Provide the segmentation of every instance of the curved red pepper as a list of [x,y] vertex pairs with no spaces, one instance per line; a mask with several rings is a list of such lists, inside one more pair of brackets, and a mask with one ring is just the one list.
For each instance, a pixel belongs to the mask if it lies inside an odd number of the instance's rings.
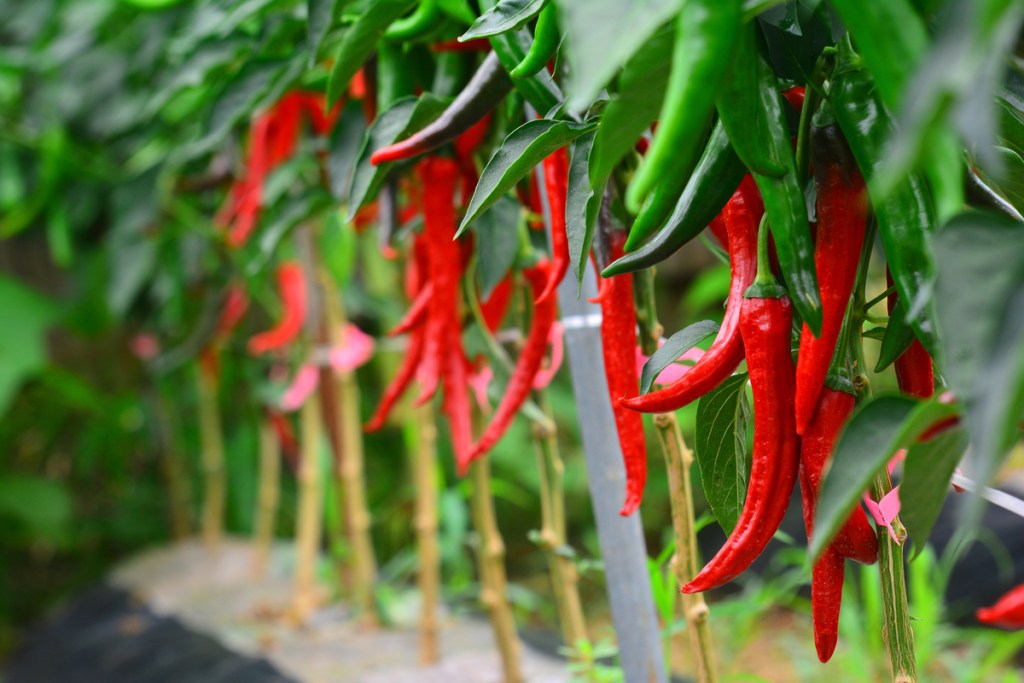
[[409,308],[398,324],[388,332],[388,336],[395,336],[407,333],[422,325],[427,317],[428,310],[433,294],[433,284],[427,283],[412,301]]
[[493,289],[489,297],[480,304],[481,313],[485,324],[492,334],[496,331],[504,318],[510,302],[512,291],[512,278],[509,274]]
[[393,407],[410,385],[415,377],[421,360],[423,356],[424,340],[422,329],[416,329],[410,337],[409,344],[404,357],[394,377],[383,394],[376,410],[364,427],[364,431],[369,433],[379,430],[384,424]]
[[[935,394],[933,359],[918,339],[914,338],[913,342],[893,363],[897,378],[899,388],[903,393],[920,398],[928,398]],[[887,308],[890,314],[895,306],[898,295],[894,293],[887,298]],[[888,287],[893,287],[893,281],[891,275],[887,269],[887,279]]]
[[278,291],[283,305],[282,316],[277,324],[271,329],[255,335],[249,340],[248,349],[251,354],[259,355],[288,346],[299,336],[306,316],[307,304],[307,287],[302,268],[296,261],[286,261],[279,266],[277,272]]
[[[815,509],[822,477],[842,428],[852,414],[855,407],[855,398],[851,394],[826,387],[822,390],[814,417],[801,439],[800,456],[800,484],[802,496],[804,520],[808,535],[812,533]],[[878,544],[876,533],[862,508],[857,506],[830,546],[843,556],[865,564],[872,564],[877,560]]]
[[459,327],[455,326],[448,329],[449,344],[451,351],[444,356],[443,381],[444,394],[442,408],[448,421],[457,470],[460,476],[464,476],[472,459],[472,430],[467,363],[461,344]]
[[778,298],[743,298],[740,310],[739,325],[745,347],[754,401],[755,424],[752,466],[745,501],[736,525],[723,547],[682,590],[687,593],[706,591],[729,582],[750,566],[771,539],[782,521],[796,480],[799,460],[798,441],[792,409],[795,390],[794,369],[790,348],[792,310],[788,297]]
[[569,160],[566,148],[562,147],[546,157],[542,163],[547,198],[551,216],[551,233],[552,267],[547,284],[539,296],[539,300],[545,299],[551,295],[567,273],[570,263],[570,258],[566,224],[566,208]]
[[756,273],[758,225],[763,214],[763,204],[751,177],[747,175],[723,211],[723,217],[728,233],[731,274],[730,291],[722,324],[715,341],[701,359],[677,381],[659,390],[623,401],[623,405],[632,410],[651,413],[673,411],[696,400],[718,385],[732,373],[744,358],[744,343],[739,328],[739,320],[744,291],[753,281]]
[[1020,585],[1011,590],[1001,597],[995,604],[990,607],[979,608],[976,612],[976,616],[979,622],[990,625],[1013,629],[1024,629],[1024,585]]
[[[642,500],[647,474],[647,456],[642,417],[639,413],[624,408],[621,400],[637,396],[639,379],[636,360],[636,318],[631,274],[622,274],[603,280],[599,301],[602,313],[601,334],[605,372],[616,426],[626,471],[626,497],[619,514],[626,516],[635,512]],[[611,251],[612,260],[623,256],[624,233],[617,232],[612,236]]]
[[802,328],[797,365],[795,414],[798,434],[803,434],[811,421],[833,357],[845,314],[855,283],[867,221],[867,206],[864,181],[856,169],[846,170],[838,163],[818,163],[816,167],[818,228],[815,249],[815,262],[820,290],[822,315],[821,334],[816,338],[805,323]]
[[[516,363],[500,403],[470,455],[470,461],[481,457],[497,443],[507,430],[519,409],[531,393],[534,379],[541,366],[547,348],[550,331],[556,317],[556,305],[553,298],[535,303],[530,331]],[[535,299],[543,290],[550,275],[551,263],[545,259],[533,267],[524,271]]]
[[812,617],[815,648],[820,662],[824,663],[830,660],[837,644],[838,636],[838,628],[842,597],[842,592],[845,575],[845,559],[831,546],[824,551],[812,570]]

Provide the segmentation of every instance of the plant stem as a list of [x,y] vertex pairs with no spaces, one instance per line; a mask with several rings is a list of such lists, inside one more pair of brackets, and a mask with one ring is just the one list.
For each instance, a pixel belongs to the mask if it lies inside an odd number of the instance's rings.
[[299,624],[305,622],[316,606],[319,598],[316,583],[316,567],[321,543],[322,485],[319,457],[319,449],[322,432],[322,424],[318,393],[314,392],[303,405],[300,411],[301,431],[301,451],[298,478],[298,505],[296,527],[296,558],[295,581],[292,615]]
[[504,567],[505,547],[496,520],[490,483],[489,459],[481,457],[470,466],[472,481],[471,505],[474,525],[479,536],[478,562],[481,584],[481,601],[487,610],[491,621],[501,659],[505,683],[520,683],[524,681],[521,669],[520,644],[516,633],[514,619],[507,596],[507,580]]
[[[364,455],[360,409],[360,394],[354,371],[338,372],[337,385],[339,395],[337,420],[341,429],[343,457],[340,470],[342,488],[340,494],[344,501],[351,550],[353,598],[360,611],[362,624],[373,627],[378,624],[374,591],[376,572],[376,561],[370,532],[372,521],[367,502],[364,468]],[[345,312],[340,297],[324,273],[323,282],[325,313],[332,346],[340,345],[346,320]]]
[[161,467],[167,486],[170,517],[170,528],[173,539],[181,540],[191,535],[192,529],[190,510],[191,488],[189,480],[184,471],[182,454],[175,436],[176,432],[170,406],[158,386],[154,386],[151,392],[153,409],[155,413],[156,428],[161,445]]
[[199,364],[196,369],[199,423],[204,481],[204,497],[201,522],[201,532],[204,543],[209,551],[217,551],[222,540],[226,497],[226,477],[220,415],[217,399],[217,378],[208,372]]
[[417,540],[419,567],[417,579],[422,601],[420,621],[420,647],[419,662],[424,665],[434,664],[440,659],[438,609],[440,598],[441,561],[438,537],[438,514],[437,450],[436,446],[437,432],[430,405],[411,409],[415,420],[415,442],[411,451],[416,494],[415,511],[415,529]]
[[531,431],[538,463],[542,525],[539,535],[539,543],[547,561],[564,642],[573,652],[572,659],[583,666],[587,665],[579,646],[588,638],[584,614],[578,586],[579,578],[574,558],[571,553],[559,551],[567,546],[564,491],[564,464],[560,456],[557,443],[557,436],[546,390],[534,391],[535,399],[550,422],[550,427],[535,423]]
[[261,421],[259,433],[259,479],[258,500],[254,530],[254,575],[266,576],[270,549],[274,536],[274,531],[279,499],[281,449],[279,441],[269,420],[265,418]]
[[[667,466],[675,547],[671,567],[678,585],[683,586],[698,574],[699,567],[698,548],[696,538],[695,519],[690,471],[694,459],[692,451],[685,444],[678,421],[673,412],[654,415],[654,423]],[[717,679],[712,635],[709,622],[709,610],[702,593],[681,595],[683,614],[688,626],[690,645],[694,659],[697,683],[714,683]],[[653,270],[647,269],[633,276],[641,350],[647,356],[657,350],[662,329],[658,321],[654,297]]]
[[[902,544],[908,535],[898,516],[890,524],[899,542],[893,540],[884,526],[877,528],[879,543],[879,570],[882,587],[882,599],[884,616],[883,639],[888,649],[894,683],[914,683],[918,680],[914,647],[914,635],[910,621],[905,578]],[[868,266],[876,227],[872,221],[867,229],[855,286],[852,307],[855,317],[850,328],[849,350],[853,360],[854,387],[859,398],[871,394],[866,375],[867,369],[863,351],[862,325],[865,313],[865,289]],[[883,468],[871,481],[870,493],[875,502],[879,501],[893,489],[887,469]]]
[[[694,460],[693,452],[686,446],[675,413],[663,413],[654,416],[654,422],[666,461],[670,494],[670,502],[676,548],[671,560],[671,567],[679,586],[683,586],[698,574],[699,566],[690,470]],[[698,683],[713,683],[717,680],[712,635],[709,622],[709,610],[702,593],[681,594],[683,613],[687,623],[691,648],[693,653]]]

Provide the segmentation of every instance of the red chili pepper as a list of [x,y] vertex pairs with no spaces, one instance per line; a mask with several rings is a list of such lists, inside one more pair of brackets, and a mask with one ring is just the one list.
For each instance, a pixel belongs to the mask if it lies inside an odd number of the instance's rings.
[[815,166],[818,226],[815,250],[815,261],[821,299],[822,320],[820,336],[816,338],[805,323],[801,334],[797,365],[795,413],[798,434],[803,434],[811,421],[833,357],[845,314],[855,283],[867,221],[867,207],[864,182],[857,169],[846,169],[834,160],[818,160]]
[[830,545],[822,554],[819,560],[812,569],[812,616],[815,648],[819,659],[822,663],[828,662],[834,652],[838,637],[838,628],[842,596],[842,591],[845,575],[845,559]]
[[[470,460],[475,460],[490,450],[506,432],[517,412],[532,391],[534,378],[540,369],[547,348],[550,331],[556,317],[556,305],[554,299],[549,298],[543,301],[535,303],[532,322],[528,336],[516,363],[501,401],[490,421],[470,455]],[[550,275],[551,263],[544,259],[535,266],[524,271],[536,301],[537,296],[542,292]]]
[[794,368],[790,348],[792,310],[788,296],[777,298],[744,298],[741,303],[739,325],[745,347],[754,401],[755,424],[752,466],[745,501],[735,528],[720,551],[682,591],[689,593],[704,591],[721,586],[736,577],[754,561],[774,535],[784,516],[796,480],[799,460],[798,441],[792,409],[795,390]]
[[787,100],[792,107],[798,111],[802,109],[805,96],[805,86],[795,86],[788,89],[782,93],[783,97]]
[[[801,439],[800,458],[800,484],[803,502],[804,520],[808,535],[812,533],[815,510],[822,477],[840,432],[854,410],[855,398],[851,394],[826,387],[822,390],[814,417]],[[873,564],[877,559],[878,544],[876,534],[863,509],[858,506],[853,512],[831,544],[833,548],[843,556],[865,564]]]
[[[603,280],[599,300],[602,313],[601,334],[605,373],[626,472],[626,497],[619,514],[626,516],[635,512],[642,500],[647,474],[647,456],[642,417],[639,413],[623,408],[621,400],[637,396],[639,379],[636,361],[636,318],[631,274],[622,274]],[[613,260],[623,256],[624,232],[615,232],[611,240],[611,256]]]
[[472,459],[472,426],[470,414],[470,404],[468,383],[467,362],[461,344],[459,327],[455,326],[448,329],[450,352],[445,355],[443,373],[444,394],[442,408],[448,421],[452,446],[459,475],[464,476]]
[[248,308],[249,302],[248,296],[244,288],[239,285],[231,285],[228,290],[226,298],[215,328],[215,336],[223,338],[230,334],[243,318]]
[[418,368],[423,357],[424,341],[424,334],[422,329],[417,329],[410,335],[409,344],[404,357],[394,377],[383,394],[374,414],[364,427],[364,431],[371,432],[379,430],[383,425],[394,406],[407,389],[416,376]]
[[504,318],[510,302],[512,291],[512,278],[510,274],[504,278],[492,291],[490,296],[485,300],[481,302],[481,312],[485,325],[492,334],[496,331]]
[[551,233],[552,267],[549,280],[538,300],[543,300],[549,297],[564,278],[570,265],[570,258],[566,224],[566,208],[569,160],[567,149],[563,146],[545,158],[542,164],[546,191],[551,217]]
[[731,374],[743,359],[745,343],[740,332],[739,321],[744,292],[754,279],[757,260],[757,230],[763,210],[763,204],[751,177],[747,175],[723,211],[723,219],[727,229],[731,272],[730,291],[722,324],[715,341],[701,359],[677,381],[659,390],[623,401],[623,405],[632,410],[651,413],[673,411],[696,400],[718,385]]
[[432,52],[486,52],[491,50],[491,43],[485,38],[480,38],[461,42],[457,39],[440,42],[432,44],[430,48]]
[[387,333],[389,337],[408,333],[414,329],[421,326],[427,318],[428,309],[433,293],[433,284],[427,283],[422,289],[412,302],[406,313],[397,325]]
[[260,355],[276,349],[282,349],[299,337],[305,319],[307,307],[307,287],[302,268],[296,261],[286,261],[279,266],[277,272],[278,291],[283,305],[282,315],[278,323],[271,329],[255,335],[249,340],[248,349],[251,354]]
[[[916,337],[908,348],[893,363],[897,378],[899,388],[903,393],[920,398],[928,398],[935,394],[933,359]],[[887,309],[891,315],[896,303],[898,296],[895,292],[887,298]],[[887,269],[887,279],[888,287],[893,287],[893,281],[891,275]]]
[[423,389],[416,401],[417,406],[425,403],[435,393],[445,364],[444,358],[450,349],[446,343],[448,330],[453,326],[458,330],[459,320],[457,308],[462,261],[459,245],[454,239],[457,223],[454,199],[459,170],[457,163],[452,158],[430,157],[420,165],[420,175],[424,188],[423,206],[424,214],[424,238],[434,294],[429,302],[426,326],[426,339],[421,374]]
[[1012,629],[1024,629],[1024,585],[1020,585],[1009,591],[990,607],[979,608],[976,612],[976,616],[979,622],[989,625]]

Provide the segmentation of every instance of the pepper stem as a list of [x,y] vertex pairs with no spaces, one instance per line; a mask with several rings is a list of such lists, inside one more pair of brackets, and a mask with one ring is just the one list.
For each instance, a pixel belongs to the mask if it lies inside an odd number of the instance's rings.
[[220,416],[218,401],[218,379],[199,362],[196,368],[199,422],[204,490],[201,523],[201,533],[204,544],[209,551],[215,552],[219,549],[222,539],[227,486]]
[[438,536],[438,485],[436,440],[438,436],[431,409],[428,405],[411,409],[414,419],[410,429],[406,430],[415,483],[415,513],[414,524],[417,542],[418,566],[417,581],[421,596],[420,633],[420,647],[419,662],[425,666],[440,661],[438,606],[440,602],[441,563]]
[[257,508],[254,527],[254,543],[253,572],[258,578],[266,575],[271,547],[274,536],[274,530],[279,500],[281,451],[280,443],[268,418],[264,416],[260,424],[259,437],[259,476]]
[[781,298],[787,295],[787,290],[775,277],[771,269],[769,242],[770,232],[766,216],[762,216],[758,231],[757,262],[757,270],[755,280],[744,293],[744,298]]

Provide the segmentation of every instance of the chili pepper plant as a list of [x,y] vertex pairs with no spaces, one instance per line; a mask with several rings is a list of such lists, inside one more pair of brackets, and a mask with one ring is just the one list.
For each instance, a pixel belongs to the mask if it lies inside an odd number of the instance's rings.
[[[793,505],[802,505],[801,579],[809,585],[814,650],[823,666],[844,643],[843,609],[855,577],[881,598],[875,631],[892,681],[927,680],[912,607],[905,576],[924,551],[955,474],[977,489],[990,484],[1019,440],[1024,404],[1024,57],[1019,53],[1024,4],[1007,0],[592,0],[271,0],[261,3],[139,0],[26,3],[0,1],[11,48],[0,70],[0,234],[13,245],[39,233],[52,263],[94,291],[81,295],[134,339],[131,369],[166,459],[164,472],[176,534],[192,534],[191,488],[201,492],[201,536],[213,551],[227,526],[237,533],[241,490],[252,490],[256,571],[266,571],[281,502],[295,507],[295,593],[287,614],[300,623],[329,598],[318,587],[315,564],[326,535],[338,588],[368,627],[380,623],[381,534],[409,524],[385,510],[394,471],[410,470],[422,613],[420,662],[437,661],[442,569],[468,585],[472,569],[437,532],[454,506],[472,521],[480,601],[490,618],[506,682],[525,680],[506,570],[510,527],[490,460],[502,448],[536,481],[531,552],[543,557],[556,618],[575,673],[597,681],[590,607],[566,471],[582,474],[578,444],[567,439],[563,362],[582,362],[572,334],[589,324],[601,349],[605,419],[579,411],[579,431],[604,430],[621,455],[621,492],[589,502],[670,530],[671,583],[682,596],[659,599],[664,619],[685,625],[688,671],[701,683],[717,680],[732,643],[714,623],[722,588],[745,581]],[[667,277],[692,257],[719,258],[729,277],[713,321],[680,314],[681,289]],[[6,358],[12,371],[0,377],[0,406],[46,378],[37,352]],[[171,420],[200,438],[204,476],[194,481],[184,471]],[[978,535],[984,502],[970,492],[956,498],[962,539]],[[1019,589],[978,616],[987,623],[1019,627]],[[562,318],[562,307],[590,284],[599,321]],[[19,328],[29,348],[57,315],[35,312]],[[244,423],[255,458],[232,461],[234,425]],[[700,519],[720,527],[727,539],[719,548],[698,545]],[[295,483],[281,499],[282,461]],[[47,48],[53,32],[82,39]],[[61,328],[89,330],[69,312]]]

